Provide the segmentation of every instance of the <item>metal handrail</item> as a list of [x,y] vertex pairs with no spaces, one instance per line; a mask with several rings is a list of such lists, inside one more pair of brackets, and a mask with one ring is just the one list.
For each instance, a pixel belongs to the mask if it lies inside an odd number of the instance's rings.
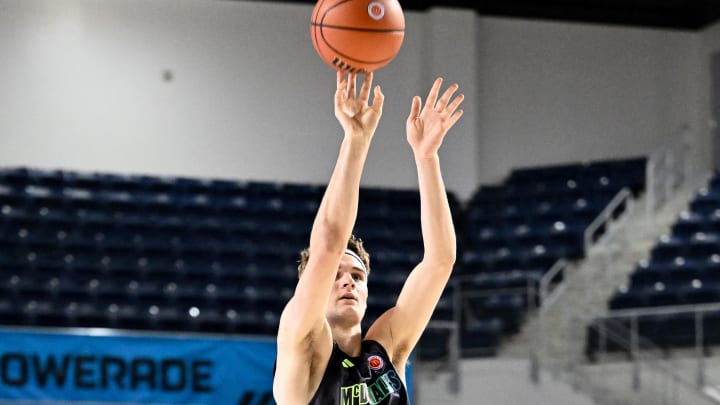
[[646,186],[646,211],[648,215],[649,219],[657,208],[658,201],[665,197],[659,191],[660,178],[662,178],[660,171],[664,166],[665,151],[661,150],[652,153],[648,159],[646,167],[646,176],[645,180]]
[[627,318],[638,317],[648,315],[667,315],[685,313],[720,311],[720,303],[711,303],[709,304],[699,304],[685,305],[669,306],[649,308],[635,308],[609,311],[606,315],[597,318]]
[[[629,330],[623,325],[615,322],[611,319],[607,319],[599,325],[590,324],[589,327],[597,331],[603,340],[601,343],[604,347],[608,340],[631,352],[634,365],[633,370],[633,387],[639,390],[640,380],[640,374],[639,361],[665,375],[677,384],[684,387],[698,396],[708,403],[718,403],[717,399],[703,390],[683,376],[678,373],[676,369],[672,365],[664,364],[660,355],[650,355],[651,351],[655,353],[660,352],[660,348],[648,339],[638,335],[636,318],[634,318],[635,322],[633,322],[629,341],[618,329]],[[646,350],[641,352],[639,349],[641,340]],[[612,328],[607,327],[608,320],[613,322]]]
[[539,284],[540,307],[550,307],[560,295],[568,286],[565,282],[558,286],[551,292],[550,287],[559,274],[563,274],[563,280],[566,280],[565,273],[568,267],[569,263],[566,259],[559,259],[542,277]]
[[[632,194],[629,188],[623,188],[618,192],[603,210],[591,223],[584,231],[584,248],[587,253],[593,242],[592,236],[601,226],[609,222],[617,208],[628,201]],[[551,297],[549,289],[552,283],[559,274],[563,273],[563,279],[569,263],[564,259],[559,259],[541,278],[539,291],[540,295],[540,306],[551,305],[568,286],[564,283],[553,291]]]
[[611,219],[616,209],[622,204],[629,200],[629,199],[632,194],[629,188],[622,188],[595,219],[591,223],[586,229],[584,233],[584,243],[585,251],[588,251],[593,242],[593,235],[601,226],[607,223]]
[[[600,327],[590,322],[589,327],[597,331],[601,338],[601,347],[605,347],[608,337],[614,343],[631,353],[635,360],[644,360],[650,362],[659,362],[662,358],[658,355],[650,355],[650,353],[657,353],[662,350],[651,340],[638,334],[638,319],[643,316],[682,314],[694,314],[695,332],[695,349],[698,359],[698,365],[696,375],[696,382],[694,386],[684,377],[678,375],[675,369],[664,366],[658,366],[660,370],[671,376],[676,381],[688,387],[692,387],[705,399],[711,400],[717,403],[717,398],[709,394],[703,389],[705,385],[705,364],[703,358],[704,335],[703,322],[703,317],[705,313],[713,311],[720,311],[720,303],[712,303],[708,304],[683,305],[649,308],[641,308],[618,310],[614,310],[603,316],[597,316],[592,319],[599,322]],[[630,329],[617,322],[621,319],[630,319],[631,323]],[[610,331],[605,326],[609,324],[614,325]],[[575,316],[576,319],[589,319],[581,316]],[[625,336],[630,335],[629,343]]]
[[652,220],[653,214],[665,204],[671,197],[673,192],[684,185],[690,177],[689,161],[690,145],[689,139],[691,127],[687,124],[683,124],[678,129],[677,139],[682,140],[677,144],[668,148],[658,150],[651,154],[647,161],[646,172],[646,211],[648,220]]

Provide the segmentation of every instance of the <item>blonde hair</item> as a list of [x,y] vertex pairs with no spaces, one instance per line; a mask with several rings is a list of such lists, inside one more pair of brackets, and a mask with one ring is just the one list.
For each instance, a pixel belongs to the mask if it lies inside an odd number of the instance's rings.
[[[357,254],[365,266],[367,277],[370,273],[370,257],[368,252],[364,248],[362,240],[353,234],[352,234],[349,239],[347,244],[347,248]],[[308,247],[300,252],[300,258],[298,266],[298,277],[300,277],[304,271],[310,256],[310,252]]]

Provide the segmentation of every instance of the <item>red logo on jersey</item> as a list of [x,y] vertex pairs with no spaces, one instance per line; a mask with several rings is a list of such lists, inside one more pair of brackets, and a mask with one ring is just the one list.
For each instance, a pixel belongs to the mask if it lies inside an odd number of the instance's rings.
[[368,357],[368,361],[369,367],[373,370],[379,370],[383,367],[384,363],[383,359],[377,355],[373,355]]

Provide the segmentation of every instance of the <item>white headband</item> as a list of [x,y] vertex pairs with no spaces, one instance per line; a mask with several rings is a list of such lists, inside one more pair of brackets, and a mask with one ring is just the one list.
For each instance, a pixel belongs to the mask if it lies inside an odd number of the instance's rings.
[[357,253],[349,249],[345,249],[345,254],[349,255],[355,259],[357,267],[364,271],[367,276],[367,269],[364,263]]

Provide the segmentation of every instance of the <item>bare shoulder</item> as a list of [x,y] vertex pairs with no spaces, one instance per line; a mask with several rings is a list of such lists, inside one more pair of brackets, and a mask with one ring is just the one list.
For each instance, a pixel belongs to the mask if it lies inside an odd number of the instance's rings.
[[321,381],[332,351],[332,337],[329,326],[326,322],[302,337],[298,335],[292,325],[292,319],[296,314],[291,301],[283,312],[280,323],[277,340],[277,364],[273,387],[274,396],[278,404],[306,404],[310,402]]

